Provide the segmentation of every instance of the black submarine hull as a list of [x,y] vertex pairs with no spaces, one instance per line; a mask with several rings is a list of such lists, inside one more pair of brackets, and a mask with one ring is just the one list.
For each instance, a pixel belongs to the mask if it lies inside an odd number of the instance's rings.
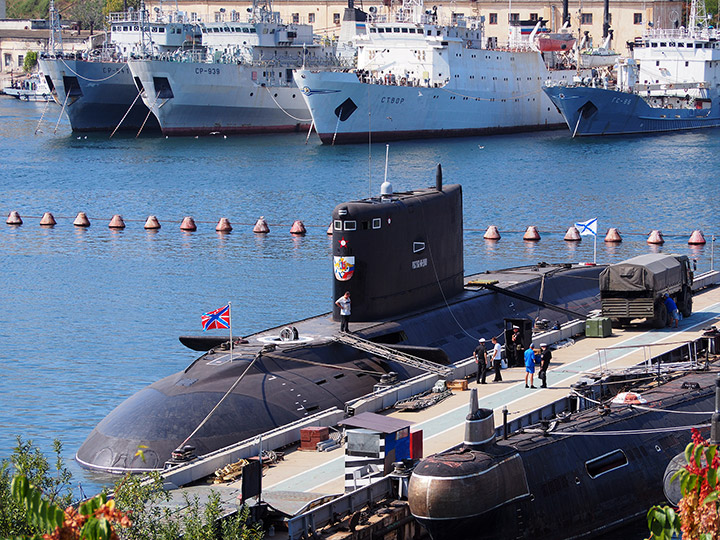
[[[411,476],[409,501],[411,512],[428,531],[433,540],[493,539],[504,538],[556,540],[603,537],[610,531],[645,515],[652,505],[664,503],[663,472],[673,458],[682,452],[691,440],[690,426],[708,421],[714,406],[716,369],[706,372],[689,374],[641,395],[648,400],[648,406],[676,411],[707,412],[708,417],[638,410],[626,407],[601,415],[594,409],[575,414],[560,430],[571,434],[532,435],[527,433],[489,444],[480,449],[465,447],[432,456],[420,463]],[[592,432],[626,432],[622,435],[591,435]]]
[[[125,400],[94,428],[75,456],[84,467],[112,472],[141,471],[162,468],[174,449],[185,443],[195,447],[198,454],[210,452],[331,407],[344,408],[346,402],[371,392],[383,374],[393,371],[401,381],[421,373],[398,362],[380,359],[332,339],[338,334],[337,307],[335,312],[292,323],[299,331],[298,341],[277,340],[284,326],[249,336],[230,351],[223,345],[212,348],[183,371],[160,380]],[[567,315],[486,290],[470,290],[463,288],[462,193],[460,185],[443,185],[438,177],[434,188],[391,194],[340,205],[333,212],[334,301],[344,290],[352,293],[351,331],[363,338],[440,362],[455,362],[470,356],[479,338],[502,334],[504,317],[528,316],[567,321]],[[537,266],[492,274],[497,281],[521,294],[582,313],[599,308],[598,277],[601,267]],[[212,416],[195,431],[253,361],[252,366]]]

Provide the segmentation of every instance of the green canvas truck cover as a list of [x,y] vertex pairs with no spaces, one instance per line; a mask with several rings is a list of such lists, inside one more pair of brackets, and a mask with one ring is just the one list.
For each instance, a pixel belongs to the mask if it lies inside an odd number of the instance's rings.
[[675,256],[662,254],[646,254],[609,266],[601,272],[599,277],[601,293],[612,292],[640,292],[649,291],[662,292],[668,289],[676,289],[682,286],[682,265]]

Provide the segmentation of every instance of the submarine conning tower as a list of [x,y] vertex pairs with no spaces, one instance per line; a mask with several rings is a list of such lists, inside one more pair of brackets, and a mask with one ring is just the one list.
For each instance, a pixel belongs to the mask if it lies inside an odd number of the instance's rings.
[[[384,182],[381,196],[340,204],[333,211],[333,231],[334,301],[349,290],[352,302],[351,321],[374,321],[428,306],[438,301],[459,294],[463,288],[463,222],[461,185],[455,184],[443,186],[439,165],[435,187],[404,192],[393,192],[389,182]],[[339,320],[339,308],[334,305],[333,318]]]
[[480,449],[487,444],[491,444],[495,439],[494,417],[492,409],[479,408],[478,404],[477,389],[473,388],[470,394],[469,414],[466,416],[465,429],[464,445],[474,449]]

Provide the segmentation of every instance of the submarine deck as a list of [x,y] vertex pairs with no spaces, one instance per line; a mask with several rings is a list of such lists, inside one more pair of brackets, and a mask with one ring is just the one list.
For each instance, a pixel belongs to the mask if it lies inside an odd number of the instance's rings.
[[[720,287],[699,291],[694,298],[694,314],[680,322],[680,327],[655,330],[643,325],[613,330],[612,336],[605,338],[579,338],[572,344],[553,351],[553,357],[547,378],[549,389],[528,389],[524,387],[524,367],[502,369],[503,382],[491,383],[493,375],[489,372],[487,385],[479,385],[471,381],[468,388],[478,388],[479,406],[495,410],[495,426],[502,426],[502,408],[507,405],[509,412],[509,421],[566,396],[570,388],[583,374],[600,368],[600,349],[623,347],[603,353],[603,363],[613,370],[632,366],[672,348],[671,344],[697,338],[705,326],[720,325]],[[276,466],[265,469],[263,477],[263,498],[284,497],[287,492],[304,492],[308,495],[339,494],[344,493],[344,449],[340,448],[329,452],[300,452],[296,446],[286,452],[282,461]],[[425,457],[461,443],[464,435],[464,422],[467,412],[468,392],[456,392],[447,399],[427,409],[415,412],[386,411],[381,413],[413,422],[412,430],[423,429],[423,449]],[[228,510],[235,508],[240,491],[240,481],[221,485],[198,485],[173,490],[173,501],[169,504],[179,510],[184,506],[184,495],[187,491],[204,499],[212,489],[220,493],[223,504]],[[527,268],[497,273],[484,273],[470,276],[465,280],[496,280],[503,286],[535,278],[540,274]],[[335,333],[337,325],[328,314],[299,322],[297,326],[301,334],[326,329],[328,338]],[[265,336],[274,337],[279,334],[268,331],[254,335],[259,338]],[[358,329],[373,326],[356,323]],[[462,295],[473,295],[478,293],[466,290]],[[547,272],[558,268],[548,267]]]
[[[524,387],[524,367],[502,369],[503,381],[498,383],[489,382],[483,385],[471,381],[468,388],[477,388],[480,407],[495,409],[495,426],[502,426],[502,406],[508,406],[510,420],[567,395],[571,384],[577,381],[582,373],[600,368],[597,349],[621,346],[637,346],[637,348],[619,349],[615,358],[608,358],[608,367],[616,369],[635,365],[645,360],[645,352],[642,346],[651,346],[653,356],[673,347],[669,344],[696,338],[704,327],[720,324],[720,288],[712,288],[694,296],[695,311],[692,316],[680,322],[680,327],[654,330],[639,326],[613,330],[612,336],[605,338],[581,338],[571,345],[553,351],[553,357],[547,377],[549,388],[532,390]],[[344,449],[340,448],[329,452],[302,452],[295,450],[288,451],[279,465],[266,469],[263,479],[263,491],[296,491],[339,494],[344,492]],[[413,422],[412,431],[422,429],[424,433],[424,456],[439,452],[460,443],[464,436],[464,422],[467,411],[468,392],[455,392],[451,397],[425,410],[414,412],[389,411],[383,414]],[[239,491],[240,485],[229,484]]]

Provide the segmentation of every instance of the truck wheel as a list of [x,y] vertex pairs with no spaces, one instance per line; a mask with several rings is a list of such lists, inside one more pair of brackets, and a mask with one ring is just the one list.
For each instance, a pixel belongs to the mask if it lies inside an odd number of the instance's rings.
[[654,328],[663,328],[667,326],[667,318],[668,316],[666,307],[664,303],[660,302],[656,307],[655,312],[655,316],[652,320],[652,324]]
[[683,304],[680,308],[680,312],[681,312],[684,318],[690,317],[692,313],[692,309],[693,301],[692,296],[686,294]]

